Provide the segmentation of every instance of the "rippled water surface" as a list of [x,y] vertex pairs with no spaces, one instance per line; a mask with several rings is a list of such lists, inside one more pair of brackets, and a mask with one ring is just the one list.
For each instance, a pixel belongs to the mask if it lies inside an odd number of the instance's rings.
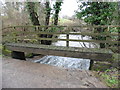
[[35,60],[34,62],[43,64],[47,64],[55,66],[67,68],[76,69],[84,70],[88,70],[90,65],[90,60],[89,59],[85,59],[71,58],[67,57],[55,56],[44,56],[44,57],[38,60]]

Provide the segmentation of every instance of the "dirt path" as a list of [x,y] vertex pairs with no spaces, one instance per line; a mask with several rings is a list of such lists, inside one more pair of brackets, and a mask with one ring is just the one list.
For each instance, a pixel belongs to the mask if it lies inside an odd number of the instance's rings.
[[51,66],[37,63],[34,63],[26,61],[22,61],[9,58],[4,58],[3,61],[3,65],[2,63],[3,68],[2,73],[2,87],[5,88],[106,88],[106,86],[96,78],[94,76],[91,71],[72,70],[58,68],[58,67]]

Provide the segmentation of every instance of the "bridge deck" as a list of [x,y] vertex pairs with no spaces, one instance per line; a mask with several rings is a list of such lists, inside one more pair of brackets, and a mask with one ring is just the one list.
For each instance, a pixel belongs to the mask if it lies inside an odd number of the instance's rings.
[[101,61],[108,60],[112,59],[112,52],[105,49],[96,49],[92,48],[94,49],[90,48],[92,49],[88,48],[90,49],[85,48],[81,48],[69,47],[58,46],[42,45],[30,44],[14,43],[9,43],[5,45],[7,46],[6,47],[12,51],[26,52],[39,54],[48,55],[64,56],[67,57],[82,58],[86,59],[99,60]]

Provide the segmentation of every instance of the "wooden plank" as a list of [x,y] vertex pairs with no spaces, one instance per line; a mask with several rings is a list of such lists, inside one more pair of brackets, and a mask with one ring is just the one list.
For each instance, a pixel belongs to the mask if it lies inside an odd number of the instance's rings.
[[[107,26],[112,27],[120,27],[119,25],[92,25],[94,26],[90,25],[81,25],[77,26],[68,26],[71,27],[93,27],[91,28],[95,27],[93,28],[98,27],[109,27]],[[43,26],[42,25],[40,26],[35,25],[37,26],[30,25],[26,25],[28,26],[11,26],[3,28],[2,29],[2,30],[7,28],[20,27],[45,27],[47,27],[43,25]],[[62,25],[56,26],[57,25],[52,25],[50,26],[46,26],[49,27],[69,27],[67,26],[60,26]]]
[[80,33],[72,32],[64,32],[66,31],[62,32],[54,32],[40,31],[32,31],[34,32],[27,31],[23,32],[25,31],[14,31],[14,33],[19,34],[27,34],[28,35],[33,34],[31,35],[36,34],[36,35],[39,34],[63,34],[76,35],[80,35],[93,36],[118,36],[118,34],[114,33],[90,33],[86,32],[88,33],[84,32],[78,32]]
[[[58,41],[65,41],[69,42],[69,41],[82,42],[89,42],[102,43],[116,44],[120,43],[120,41],[104,40],[83,40],[71,39],[67,39],[69,38],[65,39],[53,38],[42,38],[31,36],[32,37],[27,36],[23,37],[24,36],[20,37],[22,36],[18,36],[14,37],[11,38],[10,36],[9,38],[7,37],[2,38],[5,40],[6,39],[7,40],[8,39],[9,41],[10,37],[11,39],[15,39],[16,37],[16,40],[20,40],[29,39],[33,40],[31,39],[41,40],[45,40]],[[67,35],[67,37],[68,37],[68,36]]]
[[[99,51],[92,52],[91,49],[89,52],[86,48],[86,50],[82,49],[84,50],[77,50],[79,49],[73,50],[72,51],[73,47],[72,49],[68,48],[65,49],[65,47],[61,48],[60,46],[59,48],[57,47],[53,48],[53,47],[46,45],[41,45],[37,46],[32,44],[20,45],[22,44],[6,44],[6,47],[10,50],[15,51],[19,51],[33,53],[33,52],[38,54],[49,55],[54,55],[59,56],[70,57],[79,58],[90,59],[98,61],[102,61],[106,60],[107,61],[111,61],[112,57],[112,54],[110,53],[106,53],[102,52],[102,53]],[[60,48],[62,49],[59,49]]]
[[5,45],[16,46],[20,46],[18,47],[22,46],[20,47],[26,47],[24,46],[29,47],[35,48],[33,47],[39,48],[43,48],[44,50],[44,48],[57,50],[61,50],[74,51],[86,52],[90,52],[93,51],[91,52],[104,53],[112,53],[111,50],[102,49],[96,48],[87,48],[73,47],[69,47],[69,48],[61,46],[57,46],[47,45],[33,44],[19,43],[8,43]]
[[19,37],[21,38],[16,38],[20,40],[27,39],[34,39],[41,40],[45,40],[58,41],[69,41],[82,42],[90,42],[101,43],[105,43],[116,44],[120,43],[120,41],[116,41],[104,40],[84,40],[70,39],[65,39],[51,38],[40,38],[36,37],[38,38],[34,37],[35,38],[31,37],[27,38],[29,37],[25,38],[27,37]]

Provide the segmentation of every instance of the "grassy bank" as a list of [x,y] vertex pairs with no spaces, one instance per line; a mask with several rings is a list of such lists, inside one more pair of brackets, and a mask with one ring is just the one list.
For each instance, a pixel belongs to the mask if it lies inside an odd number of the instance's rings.
[[120,83],[120,80],[118,79],[119,75],[118,70],[116,67],[112,67],[112,65],[113,64],[104,62],[100,63],[102,62],[99,62],[95,63],[95,64],[92,69],[94,69],[92,70],[96,72],[96,76],[102,80],[108,87],[113,88],[120,88],[120,86],[117,85]]

